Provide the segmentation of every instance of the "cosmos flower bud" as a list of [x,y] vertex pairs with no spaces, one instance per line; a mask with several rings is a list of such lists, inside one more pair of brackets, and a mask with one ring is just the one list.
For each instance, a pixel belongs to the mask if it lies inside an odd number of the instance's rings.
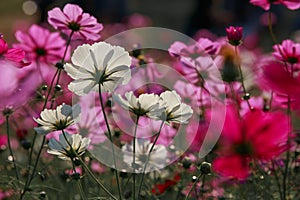
[[227,28],[226,27],[226,32],[228,40],[228,41],[231,45],[236,46],[240,45],[243,42],[241,41],[243,34],[243,28],[241,27],[236,26],[236,27],[231,26]]
[[207,162],[202,162],[200,166],[200,169],[203,174],[210,174],[211,172],[211,164]]

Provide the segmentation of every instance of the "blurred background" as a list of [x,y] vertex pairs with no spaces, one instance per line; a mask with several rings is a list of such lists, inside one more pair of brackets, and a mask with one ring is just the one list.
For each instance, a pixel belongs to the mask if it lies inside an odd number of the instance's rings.
[[[245,35],[259,36],[259,40],[264,41],[264,34],[268,32],[267,25],[267,13],[259,7],[252,6],[248,0],[150,0],[73,0],[69,1],[63,0],[0,0],[0,31],[9,43],[14,42],[14,32],[19,29],[26,30],[32,23],[42,24],[46,24],[47,18],[47,11],[57,6],[63,7],[65,3],[74,3],[80,5],[83,9],[98,18],[99,22],[103,23],[105,29],[105,24],[119,24],[128,23],[132,25],[128,27],[151,26],[163,27],[176,30],[191,36],[197,35],[198,31],[202,29],[206,29],[217,36],[225,36],[225,27],[232,25],[244,26]],[[273,6],[272,8],[274,23],[274,28],[279,39],[281,40],[288,37],[292,37],[296,30],[300,29],[300,11],[289,11],[285,6]],[[269,40],[267,34],[265,39]]]

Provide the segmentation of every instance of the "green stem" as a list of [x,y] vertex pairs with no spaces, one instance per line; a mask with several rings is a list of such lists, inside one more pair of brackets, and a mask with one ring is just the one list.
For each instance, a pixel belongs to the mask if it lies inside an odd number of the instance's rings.
[[[238,54],[238,50],[236,45],[235,48],[235,54],[237,63],[240,76],[241,80],[240,79],[242,86],[242,90],[243,88],[244,95],[248,93],[247,92],[244,82],[244,78],[243,73],[241,67],[241,65],[239,61]],[[250,110],[254,110],[253,109],[250,104],[249,99],[246,99],[247,104]]]
[[138,198],[140,195],[141,191],[144,180],[146,170],[148,163],[150,159],[151,154],[158,139],[163,126],[165,121],[163,119],[162,122],[159,128],[159,130],[153,143],[150,149],[146,160],[144,166],[142,173],[142,175],[139,187],[138,194]]
[[283,180],[283,199],[285,200],[287,195],[287,186],[289,181],[288,180],[289,169],[290,155],[290,134],[291,130],[290,129],[292,126],[291,106],[291,100],[289,95],[288,98],[288,103],[287,114],[289,118],[288,119],[288,128],[289,126],[288,137],[287,143],[288,149],[286,154],[285,169],[284,167]]
[[83,200],[87,200],[87,198],[84,192],[80,179],[78,181],[77,179],[78,185],[78,189],[79,187],[80,194]]
[[78,157],[81,163],[86,170],[97,184],[106,192],[109,196],[115,200],[118,200],[114,195],[110,193],[108,189],[106,189],[106,188],[97,178],[89,168],[80,157]]
[[134,131],[133,144],[133,170],[134,170],[133,173],[133,200],[135,200],[136,195],[135,191],[136,185],[136,176],[135,172],[136,166],[136,154],[135,156],[136,150],[136,134],[138,125],[139,117],[141,116],[137,115],[136,123]]
[[7,137],[9,152],[12,159],[13,166],[15,173],[19,186],[20,186],[20,179],[17,168],[15,161],[14,155],[12,150],[10,138],[9,120],[9,115],[7,115],[6,118],[6,127]]
[[[36,159],[32,173],[30,173],[30,169],[32,162],[32,158],[34,149],[35,141],[36,143],[37,132],[34,133],[34,134],[29,157],[29,161],[27,170],[29,174],[29,175],[26,180],[24,188],[22,193],[20,199],[21,200],[23,199],[25,194],[30,186],[32,180],[34,176],[36,169],[41,153],[42,150],[46,140],[46,138],[47,137],[43,136],[43,140],[39,150],[38,155]],[[55,73],[51,81],[48,92],[45,99],[43,106],[42,111],[46,108],[49,97],[50,97],[51,91],[53,87],[55,79],[57,76],[56,84],[56,86],[59,82],[61,71],[62,70],[58,68]],[[70,45],[72,34],[73,36],[73,31],[72,31],[69,38],[68,39],[65,50],[63,56],[62,61],[60,62],[64,63],[64,62],[69,44]],[[51,109],[53,105],[54,104],[51,104]]]
[[202,173],[200,174],[199,174],[197,178],[193,184],[187,195],[185,199],[186,200],[188,199],[191,193],[194,189],[196,185],[202,176],[204,174]]
[[115,173],[116,181],[118,190],[119,198],[119,200],[122,200],[122,198],[120,184],[118,173],[117,169],[115,152],[113,140],[110,128],[107,117],[105,111],[105,109],[103,101],[101,88],[101,84],[99,84],[99,93],[101,108],[105,121],[107,127],[109,138],[111,145],[112,153],[115,170],[114,169]]
[[280,198],[281,200],[285,200],[283,198],[282,190],[281,192],[281,186],[277,172],[275,168],[275,164],[273,160],[270,162],[272,162],[272,166],[274,171],[275,178],[279,192]]

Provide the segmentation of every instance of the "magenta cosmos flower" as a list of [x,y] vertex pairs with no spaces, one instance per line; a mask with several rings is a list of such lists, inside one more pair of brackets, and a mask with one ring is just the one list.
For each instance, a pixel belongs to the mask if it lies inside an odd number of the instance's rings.
[[240,45],[242,43],[241,39],[242,41],[243,32],[243,28],[241,27],[236,26],[236,27],[231,26],[227,28],[226,27],[226,32],[228,40],[228,41],[231,45],[236,46]]
[[295,43],[291,40],[287,39],[289,40],[284,40],[281,45],[274,45],[273,48],[275,51],[273,54],[273,56],[282,61],[292,64],[300,64],[300,43]]
[[100,37],[99,33],[103,28],[102,24],[98,23],[96,18],[87,13],[83,13],[83,11],[79,6],[71,4],[66,4],[63,10],[63,11],[57,7],[53,9],[48,12],[48,22],[56,29],[60,30],[64,33],[70,36],[70,35],[73,31],[73,38],[76,39],[84,39],[96,41],[96,40],[100,39]]
[[25,52],[23,50],[16,48],[8,48],[8,45],[4,39],[2,34],[0,34],[0,59],[6,61],[10,62],[15,66],[19,67],[23,67],[29,64],[30,63],[25,63],[23,60],[25,56]]
[[269,10],[272,3],[275,4],[282,4],[287,7],[287,8],[291,10],[295,10],[299,8],[300,8],[300,1],[298,0],[250,0],[250,4],[251,3],[256,6],[258,6],[264,9],[265,10]]
[[16,44],[13,46],[22,49],[26,52],[26,56],[28,60],[32,61],[36,61],[44,63],[55,63],[61,60],[63,56],[65,49],[66,44],[64,40],[60,37],[59,33],[52,33],[48,30],[37,25],[32,25],[29,29],[27,33],[26,32],[18,31],[15,34],[16,39],[18,40],[19,44]]
[[213,170],[223,176],[240,179],[244,179],[248,177],[250,173],[250,165],[251,160],[269,160],[279,155],[287,149],[286,143],[287,141],[289,128],[288,127],[288,119],[286,115],[280,112],[266,113],[260,110],[249,111],[241,118],[239,117],[235,108],[228,106],[224,126],[220,140],[219,146],[220,148],[218,152],[219,156],[213,162]]

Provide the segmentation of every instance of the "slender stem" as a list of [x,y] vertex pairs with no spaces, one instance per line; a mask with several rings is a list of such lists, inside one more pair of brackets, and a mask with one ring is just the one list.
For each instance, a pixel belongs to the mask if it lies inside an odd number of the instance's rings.
[[[236,94],[232,83],[230,82],[229,84],[228,82],[230,89],[233,100],[233,102],[234,100],[236,104],[238,109],[240,110],[240,106],[238,98]],[[237,111],[238,113],[239,116],[239,111]]]
[[80,194],[83,200],[87,200],[87,198],[84,192],[83,187],[80,180],[77,180],[78,184],[78,189],[79,187]]
[[163,119],[162,122],[159,128],[159,130],[153,143],[150,149],[146,160],[144,166],[142,173],[142,175],[139,187],[138,194],[138,198],[140,195],[141,191],[144,180],[146,170],[148,163],[150,159],[151,154],[158,139],[163,126],[165,121]]
[[196,185],[200,179],[202,177],[203,173],[200,173],[195,181],[192,186],[187,195],[185,199],[186,200],[188,199],[191,193],[194,189]]
[[[241,80],[241,82],[244,94],[247,94],[247,92],[244,82],[244,78],[243,73],[241,67],[241,65],[239,61],[238,54],[238,48],[239,47],[235,46],[235,54],[237,63],[240,76]],[[246,99],[247,104],[250,110],[254,110],[253,109],[250,104],[249,99]]]
[[43,136],[42,144],[40,149],[39,149],[35,164],[34,165],[33,170],[30,177],[27,187],[28,187],[27,190],[29,187],[30,186],[32,179],[33,181],[34,174],[36,170],[39,159],[44,145],[46,140],[46,136]]
[[270,162],[272,162],[272,166],[274,171],[275,178],[279,192],[280,198],[281,200],[285,200],[283,198],[282,190],[281,192],[281,186],[277,172],[275,168],[275,164],[273,160]]
[[285,200],[286,198],[288,181],[289,166],[290,158],[290,134],[291,130],[290,129],[292,126],[291,106],[291,99],[289,95],[288,97],[287,114],[289,118],[288,119],[288,127],[289,129],[288,134],[288,138],[287,143],[288,149],[286,154],[286,158],[284,171],[283,176],[283,199]]
[[114,146],[113,140],[110,128],[107,117],[105,111],[105,109],[103,101],[101,88],[101,84],[99,84],[99,93],[101,108],[105,121],[107,127],[109,138],[111,145],[113,160],[114,165],[115,169],[115,174],[116,180],[118,191],[119,196],[119,200],[122,200],[122,198],[120,184],[117,168],[116,161],[115,151]]
[[11,160],[13,164],[13,166],[15,173],[16,177],[18,181],[19,187],[20,185],[20,179],[17,168],[15,161],[14,155],[12,150],[10,138],[9,120],[9,115],[7,115],[6,118],[6,130],[7,134],[8,146],[11,158],[12,158]]
[[69,36],[67,41],[65,50],[63,56],[61,63],[63,64],[65,60],[66,54],[71,41],[71,39],[74,33],[74,32],[73,30],[70,34],[70,36]]
[[80,157],[78,157],[81,163],[86,170],[97,184],[106,192],[109,196],[115,200],[118,200],[114,195],[110,193],[108,189],[100,182],[94,174],[84,162]]
[[[66,55],[71,42],[71,39],[74,33],[74,32],[73,30],[70,34],[70,36],[69,36],[67,41],[66,46],[61,62],[62,65],[64,65]],[[58,74],[57,78],[56,83],[55,85],[59,85],[60,78],[62,70],[62,68],[58,68]],[[53,107],[54,100],[56,96],[57,90],[54,90],[54,93],[52,97],[51,107]]]
[[135,175],[136,170],[135,172],[136,166],[136,154],[135,156],[136,152],[136,134],[138,125],[139,117],[141,116],[137,115],[135,128],[134,130],[133,145],[133,164],[132,162],[133,170],[134,170],[133,173],[133,200],[135,199],[136,195],[135,191],[136,185],[136,173]]
[[43,111],[46,107],[49,97],[51,93],[51,91],[53,87],[55,79],[59,72],[59,69],[57,69],[51,81],[48,92],[46,96],[46,98],[44,102],[44,104],[42,109]]
[[[284,53],[283,55],[282,49],[281,49],[277,39],[273,31],[272,20],[272,15],[271,11],[269,11],[268,16],[268,26],[270,34],[274,44],[276,45],[282,58],[284,58]],[[287,71],[288,69],[288,67],[286,62],[284,60],[284,64]]]
[[[46,138],[47,137],[43,136],[43,140],[39,150],[38,155],[36,159],[32,173],[30,175],[30,170],[32,159],[34,149],[35,141],[36,143],[37,132],[35,132],[34,135],[31,147],[31,149],[29,157],[29,161],[27,170],[29,174],[29,175],[26,180],[25,184],[24,189],[21,195],[20,200],[22,200],[27,190],[30,186],[32,180],[34,176],[36,169],[44,144],[46,140]],[[51,81],[48,92],[45,99],[42,110],[43,110],[46,108],[49,97],[50,97],[51,91],[54,85],[55,78],[57,77],[56,84],[56,86],[59,82],[61,71],[58,67]],[[61,61],[63,65],[66,55],[67,51],[69,46],[74,32],[72,31],[69,37],[68,38],[65,50],[63,56],[62,61]],[[54,104],[51,104],[51,109],[53,105]]]
[[273,42],[277,44],[278,42],[276,37],[273,31],[272,22],[272,13],[270,10],[268,13],[268,26],[271,37],[273,41]]
[[[28,165],[27,170],[29,174],[26,180],[24,188],[20,198],[20,200],[22,200],[30,185],[31,181],[34,176],[35,171],[39,158],[39,156],[36,159],[36,161],[34,165],[35,166],[34,169],[30,175],[30,169],[32,162],[32,158],[34,150],[34,146],[36,142],[37,134],[37,132],[35,132],[33,138],[32,144],[31,145],[31,149],[29,157]],[[51,81],[48,92],[45,99],[42,110],[44,110],[46,107],[51,91],[53,87],[54,82],[59,70],[60,69],[57,69]],[[45,140],[45,136],[44,135],[43,142],[40,148],[38,156],[39,154],[40,155],[42,148],[44,145]]]

